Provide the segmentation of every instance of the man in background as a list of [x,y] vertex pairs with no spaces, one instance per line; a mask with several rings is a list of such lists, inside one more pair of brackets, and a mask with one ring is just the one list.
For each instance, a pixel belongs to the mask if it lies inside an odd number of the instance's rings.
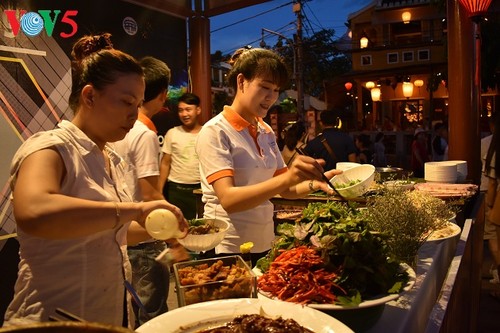
[[411,148],[411,167],[413,172],[413,176],[419,178],[424,178],[425,174],[425,163],[430,161],[431,157],[428,150],[428,136],[427,131],[423,128],[419,127],[415,128],[414,137]]
[[[491,266],[489,270],[491,277],[490,283],[500,283],[500,280],[497,267],[495,263],[500,262],[500,258],[498,258],[498,243],[495,225],[491,223],[491,222],[488,218],[490,208],[486,204],[485,207],[486,210],[485,214],[486,218],[484,228],[484,240],[487,241],[489,250],[494,262]],[[480,191],[486,193],[488,189],[488,178],[485,173],[485,166],[486,158],[491,142],[495,128],[495,124],[496,114],[493,114],[488,120],[490,130],[491,134],[481,139],[481,150],[482,168],[483,170],[480,187]]]
[[325,110],[320,113],[320,124],[322,128],[322,132],[317,137],[310,141],[304,149],[307,155],[317,159],[320,158],[326,161],[324,168],[324,170],[330,170],[335,168],[337,162],[357,162],[356,148],[353,140],[348,133],[341,131],[339,127],[340,121],[339,112],[335,110]]
[[[138,118],[133,127],[124,139],[114,144],[115,150],[124,158],[128,169],[126,183],[132,194],[134,201],[147,201],[165,199],[159,187],[159,165],[160,147],[155,126],[150,118],[161,110],[166,101],[171,72],[168,66],[162,61],[152,57],[146,57],[139,61],[145,73],[145,81],[146,85],[143,105],[139,109]],[[129,232],[128,243],[128,253],[132,268],[132,284],[145,308],[143,309],[133,302],[136,319],[135,327],[139,326],[162,313],[168,311],[167,302],[169,287],[169,271],[167,266],[155,261],[155,258],[167,248],[167,244],[163,241],[152,239],[142,227],[141,230],[133,230]],[[180,213],[177,207],[172,206],[172,209]]]
[[165,136],[169,129],[170,129],[181,124],[176,111],[176,102],[168,97],[166,103],[162,108],[161,111],[155,114],[151,119],[156,128],[160,146],[160,148],[163,144]]
[[447,125],[441,122],[437,122],[434,127],[434,133],[435,135],[432,141],[432,161],[444,161],[448,145],[447,138],[448,140],[448,132]]
[[188,219],[196,218],[197,213],[196,204],[196,196],[192,191],[200,188],[199,160],[195,150],[196,140],[201,127],[199,120],[201,114],[200,101],[199,97],[191,93],[185,93],[179,98],[178,105],[178,114],[182,124],[171,129],[167,132],[162,149],[163,154],[160,169],[160,186],[163,190],[164,195],[167,200],[181,209],[184,215]]

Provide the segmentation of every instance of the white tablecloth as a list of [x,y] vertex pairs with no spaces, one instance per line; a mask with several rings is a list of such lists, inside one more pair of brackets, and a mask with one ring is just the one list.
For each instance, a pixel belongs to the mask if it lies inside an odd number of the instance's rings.
[[[461,236],[450,239],[433,242],[428,242],[423,245],[419,251],[418,257],[417,278],[414,287],[408,292],[402,295],[398,300],[387,303],[381,317],[376,324],[366,331],[372,333],[385,333],[389,332],[394,333],[398,332],[405,333],[418,333],[425,332],[429,322],[431,314],[435,306],[442,289],[443,284],[448,274],[456,274],[457,265],[451,265],[453,259],[457,248],[457,244],[465,243],[470,230],[471,220],[466,220]],[[439,326],[439,321],[433,325],[429,325],[435,327]]]

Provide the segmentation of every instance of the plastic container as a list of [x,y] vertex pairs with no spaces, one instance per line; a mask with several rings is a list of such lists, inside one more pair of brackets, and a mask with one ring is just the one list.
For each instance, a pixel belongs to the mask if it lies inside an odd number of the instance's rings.
[[187,230],[184,232],[179,229],[179,224],[177,219],[175,215],[170,211],[166,209],[157,209],[149,213],[150,214],[146,217],[145,226],[146,230],[150,236],[156,239],[163,240],[175,238],[181,238],[185,236],[187,232]]
[[250,268],[239,255],[184,262],[174,264],[174,273],[179,307],[191,304],[214,300],[237,298],[257,298],[257,278]]

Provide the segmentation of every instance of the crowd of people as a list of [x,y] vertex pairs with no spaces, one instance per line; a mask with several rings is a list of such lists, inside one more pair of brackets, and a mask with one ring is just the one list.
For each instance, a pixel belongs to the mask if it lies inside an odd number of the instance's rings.
[[[226,220],[231,224],[226,236],[207,256],[238,254],[243,243],[254,242],[251,257],[252,264],[267,254],[274,238],[273,205],[269,199],[278,194],[285,198],[299,198],[318,190],[333,194],[324,180],[340,173],[336,168],[337,162],[353,162],[387,166],[386,149],[383,132],[376,133],[373,143],[369,135],[362,133],[353,137],[342,129],[339,110],[322,111],[320,115],[321,132],[311,140],[307,141],[305,128],[301,122],[290,123],[283,132],[284,146],[280,147],[272,129],[263,119],[290,78],[282,58],[269,49],[240,49],[232,56],[228,82],[235,92],[233,102],[202,126],[200,120],[201,110],[199,97],[188,91],[177,100],[178,125],[170,126],[161,144],[152,117],[164,111],[171,73],[167,63],[152,57],[136,58],[114,48],[109,34],[85,36],[75,42],[72,52],[72,85],[69,102],[75,117],[70,121],[63,121],[53,130],[34,134],[19,148],[12,162],[11,184],[21,259],[14,297],[5,314],[5,327],[47,321],[57,308],[62,308],[86,320],[134,328],[167,311],[169,264],[155,260],[167,249],[179,250],[177,260],[190,258],[176,240],[159,241],[148,235],[144,225],[147,215],[155,209],[167,209],[175,214],[180,230],[186,230],[189,220],[202,217]],[[430,145],[428,131],[416,128],[411,150],[411,166],[415,177],[423,177],[424,163],[431,160],[445,160],[447,153],[447,124],[436,124]],[[497,183],[494,168],[500,155],[496,153],[500,136],[494,133],[485,153],[485,171],[492,187]],[[203,217],[197,212],[195,189],[202,189]],[[498,239],[500,222],[491,217],[492,239]],[[496,266],[500,265],[498,246],[492,241],[491,249],[495,254]],[[489,204],[490,212],[497,212],[494,197]],[[136,293],[141,302],[132,303],[130,293]]]
[[[273,209],[269,199],[276,194],[291,198],[300,197],[319,189],[330,192],[322,174],[332,177],[338,171],[323,169],[324,161],[300,155],[285,165],[271,128],[261,120],[277,99],[279,91],[288,81],[288,71],[282,59],[273,51],[261,49],[242,49],[235,53],[229,80],[236,92],[233,103],[202,127],[200,123],[200,99],[189,92],[178,98],[177,113],[181,124],[168,129],[161,146],[152,118],[164,110],[171,75],[168,64],[150,56],[139,60],[113,47],[110,33],[82,37],[72,46],[72,84],[69,104],[75,114],[71,121],[62,121],[56,129],[35,134],[20,147],[12,161],[11,178],[14,214],[17,223],[21,262],[14,296],[5,314],[4,326],[13,326],[48,321],[59,307],[86,320],[135,329],[146,321],[167,311],[169,264],[156,261],[165,249],[178,247],[176,240],[157,241],[146,232],[144,222],[149,213],[157,209],[168,209],[176,215],[179,229],[187,230],[187,218],[209,217],[229,220],[232,226],[223,242],[216,248],[215,255],[239,252],[239,245],[250,240],[255,242],[253,261],[268,252],[273,236]],[[204,215],[198,217],[193,189],[203,188]],[[132,296],[138,295],[139,302],[132,303]]]

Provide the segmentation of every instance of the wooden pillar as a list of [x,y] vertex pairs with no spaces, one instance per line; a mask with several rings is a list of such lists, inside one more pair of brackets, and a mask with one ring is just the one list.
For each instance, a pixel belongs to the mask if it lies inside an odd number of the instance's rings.
[[358,124],[363,124],[364,116],[364,111],[363,103],[366,103],[363,99],[363,91],[362,82],[360,81],[356,81],[356,93],[358,97],[357,101],[356,102],[356,118],[355,129],[359,131],[363,129],[358,126]]
[[448,81],[449,103],[449,151],[448,155],[450,160],[466,160],[468,164],[468,178],[476,184],[480,184],[481,174],[480,139],[479,114],[474,105],[473,90],[474,79],[473,75],[474,53],[473,24],[457,0],[447,0],[448,36]]
[[212,117],[212,105],[211,82],[210,51],[210,21],[208,18],[200,16],[196,16],[189,19],[189,43],[190,61],[189,65],[190,69],[190,81],[192,88],[192,92],[200,97],[202,113],[201,123],[204,123]]

